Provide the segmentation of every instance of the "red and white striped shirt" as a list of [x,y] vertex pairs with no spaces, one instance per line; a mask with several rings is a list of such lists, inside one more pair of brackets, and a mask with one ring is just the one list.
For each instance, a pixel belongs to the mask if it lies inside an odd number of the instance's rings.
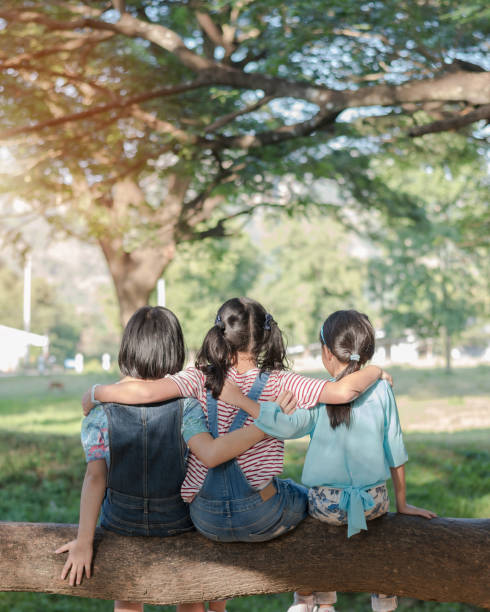
[[[236,458],[243,473],[252,487],[260,488],[269,482],[273,476],[280,474],[283,468],[284,442],[275,438],[267,437]],[[282,390],[292,391],[298,402],[298,408],[311,408],[318,403],[320,394],[326,383],[326,380],[308,378],[289,371],[272,371],[258,401],[274,401]],[[198,399],[207,418],[205,375],[195,367],[190,367],[185,370],[169,377],[176,383],[183,397],[193,397]],[[182,498],[189,503],[201,488],[207,474],[208,469],[193,453],[189,453],[186,476],[181,489]],[[243,394],[248,394],[259,372],[258,367],[241,374],[235,368],[230,368],[226,377],[239,386]],[[227,433],[238,411],[237,407],[218,400],[218,435]],[[249,416],[245,422],[245,426],[254,423],[253,417]]]

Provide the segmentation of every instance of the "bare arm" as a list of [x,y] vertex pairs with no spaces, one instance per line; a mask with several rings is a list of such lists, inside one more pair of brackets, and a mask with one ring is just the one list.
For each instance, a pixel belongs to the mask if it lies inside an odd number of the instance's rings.
[[[242,409],[256,419],[260,416],[260,404],[252,400],[243,394],[240,388],[235,384],[226,379],[220,397],[220,399],[228,404],[236,406]],[[280,393],[276,400],[276,402],[280,405],[282,410],[287,414],[294,411],[297,402],[296,399],[291,391],[285,390]]]
[[79,526],[77,538],[57,549],[56,553],[69,552],[68,557],[61,573],[61,579],[65,579],[69,575],[69,582],[71,586],[82,584],[84,570],[88,579],[91,577],[91,566],[93,551],[93,542],[97,521],[106,490],[107,470],[105,459],[99,459],[88,463],[81,494]]
[[198,433],[188,440],[188,447],[200,460],[205,465],[209,468],[211,468],[238,456],[266,437],[266,434],[254,425],[250,425],[226,434],[215,439],[208,433]]
[[406,497],[405,466],[401,465],[390,469],[395,492],[396,506],[398,514],[399,513],[421,516],[430,519],[436,517],[437,515],[431,511],[407,504]]
[[[100,402],[112,402],[124,404],[145,404],[158,402],[180,397],[182,396],[178,386],[174,381],[168,378],[151,381],[138,381],[124,382],[108,385],[96,385],[94,392],[94,398]],[[94,405],[91,400],[91,391],[87,390],[82,397],[82,405],[84,414],[86,417]]]
[[369,365],[358,371],[348,375],[338,381],[331,381],[326,383],[321,392],[319,398],[319,403],[338,404],[348,403],[354,400],[383,376],[383,370],[377,366]]

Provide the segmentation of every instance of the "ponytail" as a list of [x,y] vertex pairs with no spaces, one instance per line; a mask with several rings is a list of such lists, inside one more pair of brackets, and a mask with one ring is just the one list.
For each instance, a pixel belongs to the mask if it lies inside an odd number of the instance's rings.
[[270,314],[266,313],[266,322],[263,329],[262,340],[255,348],[254,354],[258,366],[262,371],[283,370],[287,368],[286,345],[281,331],[277,324]]
[[206,388],[210,389],[214,398],[218,398],[222,390],[225,380],[227,371],[231,367],[233,360],[233,353],[231,347],[224,334],[224,325],[218,323],[207,332],[202,345],[196,356],[196,366],[206,375]]
[[[342,364],[346,362],[346,366],[336,378],[337,381],[352,373],[359,371],[364,364],[373,357],[375,345],[375,335],[374,330],[367,316],[354,310],[336,311],[325,320],[320,332],[320,340]],[[351,402],[344,404],[327,404],[326,408],[332,429],[342,424],[349,426],[352,406]]]

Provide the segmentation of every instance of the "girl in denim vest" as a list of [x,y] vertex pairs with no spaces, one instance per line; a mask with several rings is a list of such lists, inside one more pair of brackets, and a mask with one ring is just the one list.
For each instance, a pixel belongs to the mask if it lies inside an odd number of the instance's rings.
[[[98,405],[82,423],[82,444],[86,455],[87,467],[81,496],[78,538],[58,548],[57,553],[69,552],[61,576],[62,580],[68,577],[71,585],[80,584],[84,573],[90,578],[93,552],[93,540],[98,517],[101,511],[101,527],[127,536],[168,536],[180,534],[193,529],[188,507],[180,498],[180,490],[185,474],[185,461],[186,447],[180,432],[182,423],[183,400],[174,400],[154,405],[127,406],[118,404]],[[135,312],[125,328],[119,354],[119,365],[124,381],[159,379],[182,370],[185,357],[184,341],[180,325],[174,314],[166,308],[146,306]],[[141,612],[144,604],[125,601],[115,601],[115,611]],[[178,605],[179,612],[200,612],[205,609],[202,603]],[[219,446],[222,441],[218,441],[211,447],[218,460],[230,459],[229,448],[223,453]],[[211,609],[220,612],[225,610],[225,602],[210,602]],[[260,433],[242,443],[247,447],[264,434]]]
[[[385,481],[392,475],[398,512],[431,518],[436,516],[433,512],[407,504],[406,499],[404,465],[408,458],[403,441],[395,399],[390,385],[385,381],[379,381],[355,401],[340,406],[322,403],[310,410],[297,410],[291,413],[294,402],[290,397],[284,399],[284,413],[276,403],[257,404],[244,397],[238,388],[230,386],[224,390],[223,397],[240,406],[256,417],[255,424],[266,433],[284,439],[311,436],[301,481],[309,487],[308,496],[309,514],[319,520],[336,525],[347,525],[348,538],[368,528],[366,522],[388,512],[389,502]],[[358,370],[373,357],[375,343],[374,330],[367,316],[353,310],[335,312],[326,319],[321,329],[322,361],[329,374],[339,382]],[[336,599],[336,592],[314,593],[295,593],[295,602],[288,612],[333,612]],[[378,612],[387,612],[397,609],[397,597],[372,594],[372,609]]]
[[[284,445],[282,441],[265,436],[235,459],[222,465],[207,456],[207,448],[213,439],[220,440],[229,431],[239,435],[255,430],[251,416],[219,398],[226,380],[234,383],[254,401],[274,400],[281,392],[289,391],[295,394],[301,408],[311,408],[319,402],[344,403],[354,399],[383,375],[381,369],[371,365],[336,382],[307,378],[287,370],[282,333],[271,315],[256,301],[246,298],[232,298],[219,308],[214,326],[208,331],[196,360],[196,366],[162,380],[95,387],[92,393],[96,400],[132,403],[148,403],[176,397],[192,397],[198,400],[188,402],[185,410],[183,433],[190,450],[186,477],[182,486],[182,496],[190,505],[191,517],[196,528],[206,537],[221,541],[262,541],[271,539],[294,528],[307,514],[307,488],[290,481],[277,478],[282,471]],[[82,401],[85,411],[92,407],[91,393],[87,391]],[[245,425],[243,432],[237,430]]]

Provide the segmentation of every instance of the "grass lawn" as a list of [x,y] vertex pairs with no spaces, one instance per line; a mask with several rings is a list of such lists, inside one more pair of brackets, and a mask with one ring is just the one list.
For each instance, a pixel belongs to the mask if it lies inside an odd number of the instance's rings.
[[[430,508],[440,515],[458,517],[490,517],[490,367],[480,367],[457,370],[449,376],[441,370],[390,369],[395,379],[395,388],[410,459],[407,468],[408,502]],[[77,523],[79,495],[84,472],[84,461],[79,439],[81,393],[93,383],[105,381],[102,375],[66,375],[54,377],[0,378],[0,519],[12,521],[59,522]],[[45,610],[68,611],[108,611],[113,608],[111,602],[38,594],[0,593],[0,611],[27,612]],[[228,604],[228,612],[274,612],[287,609],[291,599],[289,594],[236,599]],[[450,612],[468,612],[477,608],[461,604],[443,604],[402,599],[398,610]],[[287,442],[286,475],[299,480],[307,441]],[[338,612],[370,610],[369,595],[340,594],[337,606]],[[49,389],[52,380],[64,383],[63,389]],[[173,607],[146,606],[147,611],[169,610]]]

